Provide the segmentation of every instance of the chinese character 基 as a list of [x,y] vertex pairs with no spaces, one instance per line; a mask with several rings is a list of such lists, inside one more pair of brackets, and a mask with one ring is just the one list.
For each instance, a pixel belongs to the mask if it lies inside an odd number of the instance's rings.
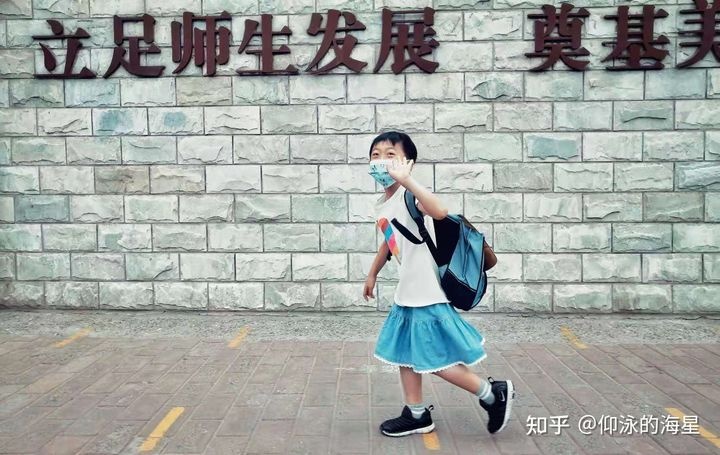
[[[323,32],[323,40],[316,55],[307,67],[310,74],[325,74],[342,64],[355,72],[360,72],[368,63],[351,58],[351,53],[358,40],[347,32],[365,30],[365,25],[356,19],[355,15],[349,12],[342,12],[345,27],[338,27],[341,11],[332,9],[328,11],[326,28],[321,28],[323,17],[318,13],[312,13],[311,22],[307,31],[312,37]],[[320,63],[330,50],[331,46],[335,55],[334,59],[322,67],[318,67]],[[344,33],[344,36],[336,36],[337,33]],[[317,66],[318,68],[313,70]]]
[[[179,64],[172,74],[177,74],[185,69],[193,58],[195,65],[199,67],[205,66],[205,75],[215,76],[217,65],[223,65],[229,62],[231,30],[223,26],[216,28],[218,21],[230,21],[231,17],[228,12],[224,11],[217,16],[197,16],[189,12],[183,12],[183,23],[175,21],[171,22],[172,44],[172,61]],[[205,30],[193,26],[196,21],[201,21],[205,23]]]
[[[31,38],[38,40],[60,40],[67,39],[67,51],[63,73],[59,74],[34,74],[36,78],[49,79],[78,79],[95,78],[96,74],[85,66],[79,73],[73,73],[73,68],[79,51],[83,46],[80,40],[85,39],[90,37],[89,32],[79,27],[73,35],[64,34],[64,28],[62,24],[55,20],[46,20],[51,28],[53,35],[35,35]],[[53,52],[47,45],[40,43],[44,58],[44,66],[49,73],[55,70],[57,66],[57,59]]]
[[[165,66],[147,66],[141,65],[140,58],[142,54],[160,53],[160,49],[154,44],[154,32],[155,18],[145,13],[142,17],[138,18],[114,16],[114,41],[117,47],[115,48],[110,65],[103,77],[107,78],[122,66],[128,73],[142,77],[158,77],[162,72]],[[143,35],[129,37],[124,34],[124,23],[142,22],[143,28]],[[140,47],[141,40],[150,45],[146,47]],[[124,41],[128,41],[128,48],[127,50],[122,47]],[[124,57],[129,53],[127,60]]]
[[679,47],[696,47],[695,53],[688,59],[678,64],[677,67],[682,68],[695,64],[707,55],[711,49],[716,60],[720,61],[720,44],[714,39],[720,32],[716,28],[719,21],[716,16],[720,11],[720,1],[714,0],[711,6],[706,0],[694,0],[695,8],[691,9],[680,10],[680,14],[686,15],[697,14],[701,16],[700,19],[688,19],[683,22],[686,24],[700,24],[699,30],[682,30],[678,33],[682,36],[697,36],[700,41],[691,42],[683,42],[679,43]]
[[[259,49],[247,49],[248,54],[260,54],[260,66],[259,70],[236,70],[237,73],[243,75],[281,75],[298,74],[297,68],[291,64],[287,66],[285,70],[274,69],[273,64],[273,56],[277,54],[289,54],[290,50],[288,46],[284,44],[280,45],[277,49],[273,47],[273,37],[277,35],[285,36],[289,37],[292,33],[289,27],[285,26],[278,32],[272,30],[272,20],[273,16],[269,14],[263,14],[261,17],[261,24],[256,21],[247,19],[245,22],[245,30],[243,40],[238,50],[239,54],[245,51],[253,37],[259,36],[261,41]],[[257,32],[258,26],[261,26],[261,31]]]
[[[605,15],[605,19],[613,19],[617,21],[617,41],[602,42],[603,46],[614,46],[612,52],[602,60],[603,62],[616,59],[625,60],[625,65],[606,67],[610,70],[657,70],[663,68],[662,60],[669,54],[668,50],[654,47],[660,45],[666,45],[670,41],[663,34],[654,39],[654,19],[659,18],[665,18],[669,14],[661,8],[655,13],[653,5],[644,5],[641,14],[629,14],[629,6],[619,6],[617,15]],[[643,60],[651,60],[651,63],[643,63]]]
[[575,59],[578,57],[584,57],[590,54],[581,44],[581,30],[584,23],[582,19],[588,17],[589,13],[585,8],[581,8],[576,12],[572,12],[573,4],[562,3],[559,15],[553,5],[542,5],[543,14],[529,14],[528,19],[534,19],[534,52],[526,53],[526,57],[542,57],[547,59],[538,66],[531,69],[531,71],[541,71],[551,67],[559,60],[573,70],[584,70],[589,61]]
[[[421,10],[394,12],[384,7],[382,13],[382,30],[380,55],[374,70],[376,74],[386,61],[392,50],[395,62],[390,66],[394,74],[399,74],[413,63],[426,73],[433,73],[438,67],[439,63],[421,58],[429,53],[440,44],[432,37],[436,34],[432,26],[434,22],[434,9],[427,7]],[[423,18],[413,19],[404,17],[396,18],[398,16],[415,15],[421,14]]]

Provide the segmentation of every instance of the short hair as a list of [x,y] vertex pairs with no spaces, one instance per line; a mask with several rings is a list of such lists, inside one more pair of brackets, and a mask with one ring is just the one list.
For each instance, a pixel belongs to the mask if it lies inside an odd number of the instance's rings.
[[379,135],[373,140],[369,152],[370,157],[375,146],[378,143],[389,141],[393,146],[400,142],[408,160],[416,161],[417,157],[417,149],[414,143],[408,135],[404,133],[396,131],[388,131]]

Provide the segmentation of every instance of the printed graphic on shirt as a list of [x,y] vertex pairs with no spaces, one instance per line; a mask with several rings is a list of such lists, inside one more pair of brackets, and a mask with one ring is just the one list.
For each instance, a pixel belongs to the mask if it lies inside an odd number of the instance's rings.
[[378,221],[379,229],[384,233],[385,240],[391,253],[399,260],[399,249],[394,232],[390,224],[386,218],[380,218]]

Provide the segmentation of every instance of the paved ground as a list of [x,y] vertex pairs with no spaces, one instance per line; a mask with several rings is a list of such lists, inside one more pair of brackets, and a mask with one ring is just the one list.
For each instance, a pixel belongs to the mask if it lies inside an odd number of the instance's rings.
[[[398,413],[402,399],[396,370],[372,359],[373,342],[383,318],[364,315],[204,315],[168,313],[36,312],[4,312],[0,312],[0,453],[65,454],[133,454],[137,453],[212,454],[256,453],[493,454],[720,453],[720,321],[707,318],[692,319],[597,317],[519,317],[484,315],[467,318],[486,335],[488,359],[475,369],[485,376],[513,379],[518,390],[513,418],[504,432],[490,436],[485,429],[486,416],[473,397],[429,375],[425,385],[427,401],[435,405],[436,433],[390,440],[377,432],[379,422]],[[606,424],[582,434],[577,424],[605,417]],[[538,423],[546,421],[546,434],[526,434]],[[612,418],[620,419],[617,428],[610,434]]]

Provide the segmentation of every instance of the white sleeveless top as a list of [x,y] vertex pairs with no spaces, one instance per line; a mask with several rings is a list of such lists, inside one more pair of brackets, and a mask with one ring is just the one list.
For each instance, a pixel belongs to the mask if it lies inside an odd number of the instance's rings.
[[[417,238],[421,239],[417,225],[411,217],[404,200],[405,188],[400,186],[388,200],[384,194],[377,200],[375,207],[377,222],[377,226],[399,265],[399,280],[394,297],[395,303],[401,306],[412,307],[420,307],[439,303],[450,302],[440,285],[438,269],[430,251],[425,243],[417,245],[406,239],[391,223],[394,217]],[[431,238],[435,241],[435,236],[433,218],[425,214],[423,218]]]

